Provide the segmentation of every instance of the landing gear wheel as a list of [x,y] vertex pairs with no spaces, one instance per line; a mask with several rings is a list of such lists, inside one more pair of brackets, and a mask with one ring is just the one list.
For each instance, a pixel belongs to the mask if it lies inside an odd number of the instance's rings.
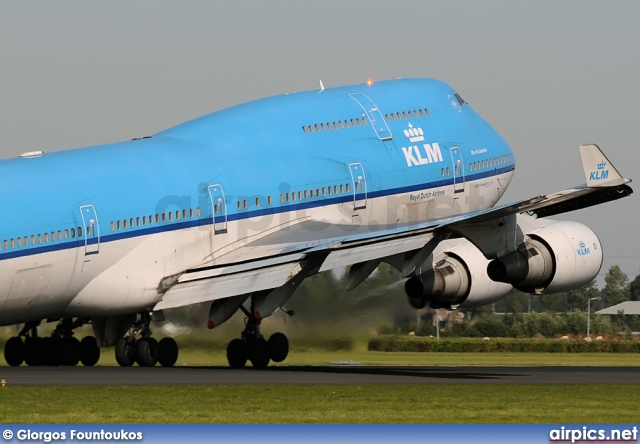
[[92,336],[88,336],[83,338],[80,342],[80,360],[84,366],[93,366],[99,361],[100,355],[100,348],[98,347],[97,340]]
[[165,337],[159,341],[158,346],[158,362],[164,367],[169,367],[173,366],[176,362],[178,357],[178,346],[175,340],[172,338]]
[[5,344],[4,350],[4,354],[5,360],[9,366],[20,366],[23,362],[25,358],[25,345],[21,338],[16,336],[9,338]]
[[44,350],[41,344],[42,342],[42,338],[36,337],[27,337],[25,341],[25,363],[29,366],[39,366],[43,365],[44,361]]
[[268,351],[270,359],[275,362],[281,362],[285,360],[288,354],[289,350],[289,343],[287,337],[283,333],[277,332],[269,337],[268,344]]
[[58,341],[60,353],[60,364],[64,366],[76,366],[80,361],[80,343],[78,339],[74,337],[66,337],[59,340]]
[[231,368],[238,369],[243,368],[246,364],[248,356],[247,355],[247,347],[245,343],[242,339],[234,339],[227,345],[227,357],[229,364]]
[[63,355],[62,342],[61,344],[62,339],[51,337],[44,337],[38,339],[37,351],[43,357],[40,365],[51,366],[58,366],[62,364]]
[[248,344],[248,355],[249,359],[254,367],[258,369],[263,369],[267,367],[269,363],[270,359],[269,354],[269,349],[267,341],[263,338],[251,340]]
[[137,345],[135,340],[130,340],[127,338],[120,338],[116,344],[115,351],[116,360],[120,366],[128,367],[132,366],[136,359],[136,353]]
[[138,342],[137,349],[136,360],[140,366],[147,367],[153,367],[158,361],[158,342],[154,338],[150,337],[142,337]]

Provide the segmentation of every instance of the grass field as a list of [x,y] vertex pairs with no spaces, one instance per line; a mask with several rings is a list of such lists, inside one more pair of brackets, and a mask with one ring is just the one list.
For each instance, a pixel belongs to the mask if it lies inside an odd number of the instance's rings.
[[634,387],[626,385],[550,386],[498,385],[439,385],[435,386],[423,385],[295,386],[289,385],[240,386],[210,385],[206,386],[90,387],[7,387],[0,389],[0,415],[3,423],[633,423],[637,422],[640,404]]

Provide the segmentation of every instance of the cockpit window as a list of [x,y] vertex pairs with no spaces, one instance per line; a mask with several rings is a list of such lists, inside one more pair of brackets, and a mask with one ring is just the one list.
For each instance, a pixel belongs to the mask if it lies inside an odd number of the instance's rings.
[[457,100],[461,107],[465,105],[466,103],[462,97],[457,93],[455,93],[455,96]]

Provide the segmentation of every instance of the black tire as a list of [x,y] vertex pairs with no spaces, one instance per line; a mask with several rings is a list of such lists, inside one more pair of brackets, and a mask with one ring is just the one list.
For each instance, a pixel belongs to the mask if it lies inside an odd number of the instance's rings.
[[228,362],[231,368],[238,369],[243,368],[246,364],[248,358],[247,353],[247,348],[245,342],[241,339],[234,339],[227,345],[227,356]]
[[40,366],[44,364],[43,348],[41,345],[42,338],[36,337],[27,337],[25,340],[25,352],[24,359],[25,363],[29,366]]
[[259,339],[255,339],[248,343],[248,356],[254,368],[263,369],[267,367],[270,361],[268,342],[263,338]]
[[96,338],[92,336],[88,336],[83,338],[80,342],[80,360],[84,366],[94,366],[99,361],[100,355],[100,349],[97,342]]
[[38,348],[41,358],[41,365],[48,366],[58,366],[62,364],[63,355],[62,354],[62,338],[44,337],[39,339]]
[[74,337],[67,337],[63,338],[59,341],[60,357],[60,364],[64,366],[77,366],[80,361],[80,343],[78,339]]
[[120,366],[129,367],[133,365],[136,359],[136,355],[137,345],[135,340],[128,340],[128,338],[120,338],[116,344],[115,351],[116,360]]
[[154,338],[150,337],[143,337],[138,341],[136,357],[136,360],[139,365],[145,367],[151,367],[155,366],[158,361],[158,342]]
[[172,338],[165,337],[159,341],[158,346],[158,362],[164,367],[169,367],[173,366],[176,362],[178,357],[179,351],[176,341]]
[[20,337],[12,337],[7,340],[4,349],[4,356],[5,360],[9,366],[20,366],[24,362],[25,354],[25,345]]
[[276,332],[269,338],[268,343],[269,356],[272,361],[277,362],[281,362],[285,360],[288,355],[289,349],[289,342],[286,336],[282,333]]

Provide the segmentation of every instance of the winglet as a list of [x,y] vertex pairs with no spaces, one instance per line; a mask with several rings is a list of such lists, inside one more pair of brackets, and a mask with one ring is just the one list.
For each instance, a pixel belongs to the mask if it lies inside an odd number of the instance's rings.
[[614,186],[630,182],[632,180],[623,178],[619,172],[604,154],[600,148],[594,144],[585,144],[579,146],[587,187],[603,187]]

